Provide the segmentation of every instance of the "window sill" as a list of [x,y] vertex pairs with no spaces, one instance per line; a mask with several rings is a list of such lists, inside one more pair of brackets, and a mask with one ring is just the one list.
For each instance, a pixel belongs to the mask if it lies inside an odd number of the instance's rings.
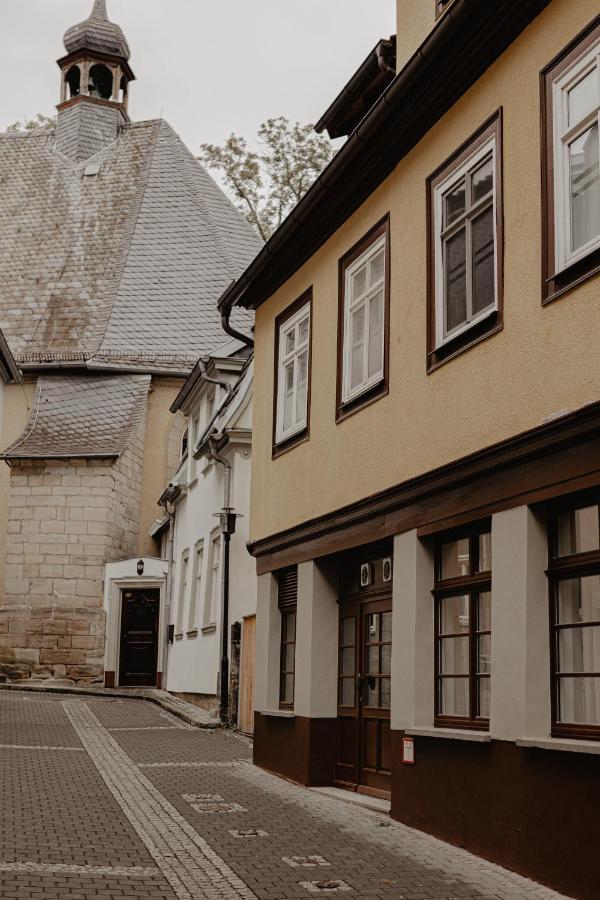
[[207,625],[206,625],[201,628],[201,631],[203,635],[215,633],[217,629],[216,623],[211,623]]
[[582,753],[596,755],[600,755],[600,742],[554,737],[556,738],[524,738],[516,740],[516,745],[525,748],[533,748],[575,753]]
[[597,247],[586,256],[557,273],[549,276],[544,282],[544,294],[542,298],[542,305],[546,306],[569,292],[589,279],[600,274],[600,247]]
[[336,415],[336,425],[349,417],[389,394],[387,376],[384,375],[384,378],[374,386],[366,390],[349,401],[339,403]]
[[274,443],[272,449],[272,459],[275,459],[283,455],[295,447],[309,440],[309,431],[308,427],[304,427],[303,429],[278,443]]
[[189,640],[190,639],[197,637],[198,633],[198,629],[193,629],[186,632],[186,636]]
[[500,311],[493,311],[492,313],[457,336],[429,352],[427,360],[427,374],[434,372],[440,367],[485,340],[500,332],[504,328]]
[[268,710],[260,711],[260,715],[267,717],[271,717],[292,719],[296,718],[294,710],[282,709],[278,709],[274,710]]
[[410,728],[405,730],[406,736],[417,736],[428,737],[484,743],[491,743],[492,738],[489,732],[473,730],[467,730],[448,728]]

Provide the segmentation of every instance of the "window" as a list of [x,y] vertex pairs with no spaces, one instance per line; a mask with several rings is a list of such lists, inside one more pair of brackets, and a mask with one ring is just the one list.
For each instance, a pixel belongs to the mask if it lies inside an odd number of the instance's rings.
[[280,706],[284,708],[293,706],[294,702],[295,682],[295,658],[296,636],[297,608],[298,573],[297,565],[283,570],[278,573],[278,603],[281,614],[281,644],[280,667]]
[[338,359],[338,421],[349,413],[387,392],[389,320],[389,218],[379,224],[340,260],[340,331]]
[[180,456],[182,460],[187,457],[188,452],[189,436],[189,431],[187,427],[186,427],[181,437],[181,441]]
[[217,612],[220,608],[221,590],[221,534],[216,534],[211,538],[210,559],[210,565],[209,582],[204,612],[204,627],[216,624]]
[[200,541],[195,545],[192,582],[192,589],[189,612],[188,627],[189,631],[193,631],[197,629],[197,616],[200,602],[203,574],[204,548],[204,542]]
[[501,327],[502,297],[501,284],[502,262],[501,139],[501,117],[498,113],[428,180],[429,235],[428,342],[428,365],[430,369]]
[[549,302],[583,279],[600,271],[600,16],[542,72],[543,158],[543,209],[545,240],[543,263],[543,302]]
[[176,634],[182,634],[184,614],[184,606],[187,592],[188,576],[189,550],[183,550],[181,558],[181,567],[179,585],[179,592],[176,625]]
[[274,435],[274,453],[297,443],[308,435],[310,404],[311,321],[312,305],[312,292],[308,291],[276,320],[276,340],[275,357],[276,361]]
[[459,532],[456,536],[443,538],[436,548],[436,578],[434,591],[435,613],[435,724],[439,726],[451,726],[486,729],[489,725],[491,686],[491,534],[488,526]]
[[190,457],[190,483],[197,477],[199,461],[194,458],[194,453],[197,447],[200,436],[200,417],[199,414],[192,419],[191,428],[191,451],[189,455]]
[[550,562],[548,571],[551,603],[551,622],[552,698],[553,734],[600,739],[600,506],[596,497],[594,502],[589,501],[557,510],[550,518]]

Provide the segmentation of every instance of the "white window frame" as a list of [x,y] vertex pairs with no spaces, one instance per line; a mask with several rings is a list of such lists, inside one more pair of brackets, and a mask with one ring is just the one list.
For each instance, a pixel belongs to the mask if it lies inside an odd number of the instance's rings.
[[[469,330],[477,324],[498,312],[499,306],[498,226],[497,207],[497,161],[498,147],[495,133],[480,146],[456,169],[442,182],[436,186],[434,191],[435,229],[435,324],[436,348],[440,348],[450,341]],[[465,221],[469,222],[476,217],[478,211],[486,208],[489,202],[488,196],[469,208],[467,215],[462,216],[444,231],[443,224],[443,206],[444,196],[472,170],[477,168],[491,152],[494,178],[492,197],[492,203],[494,227],[494,303],[465,322],[446,333],[446,305],[444,267],[444,241],[455,226],[458,232]],[[472,258],[469,227],[467,225],[467,262]],[[467,299],[468,299],[472,276],[469,265],[467,265]]]
[[[387,327],[386,314],[386,276],[388,264],[387,234],[384,234],[376,240],[354,261],[344,271],[344,316],[343,351],[342,405],[350,402],[382,382],[385,377],[386,331]],[[383,293],[383,323],[381,341],[381,368],[370,377],[367,377],[358,385],[351,389],[352,341],[352,315],[360,306],[368,307],[370,300],[380,289]],[[384,253],[384,263],[382,280],[369,289],[358,301],[354,302],[351,293],[353,275],[373,257],[383,249]],[[364,345],[369,348],[370,317],[365,312],[365,322]],[[368,370],[368,351],[364,356],[365,371]]]
[[[222,557],[222,536],[220,531],[216,531],[211,534],[210,543],[210,552],[207,583],[206,587],[205,598],[203,622],[203,627],[215,626],[219,609],[221,577]],[[215,547],[218,547],[218,560],[217,565],[215,565]]]
[[196,479],[198,475],[198,469],[199,461],[193,457],[200,435],[200,413],[198,413],[191,418],[188,426],[189,430],[189,442],[188,446],[189,468],[189,482],[193,483]]
[[201,607],[200,603],[201,599],[202,589],[204,585],[204,539],[197,541],[194,547],[194,557],[192,571],[192,583],[188,621],[188,630],[193,631],[197,629],[198,625],[198,611]]
[[[278,340],[278,349],[276,422],[275,443],[280,444],[306,429],[308,422],[309,392],[310,388],[311,344],[311,303],[308,299],[295,313],[279,325]],[[296,421],[297,413],[298,389],[298,358],[307,352],[307,392],[306,411],[304,417]],[[293,407],[292,424],[288,429],[283,428],[285,397],[285,370],[292,360],[294,364],[293,399]],[[284,352],[287,335],[292,331],[296,331],[296,337],[294,349],[288,353]],[[306,340],[301,343],[299,339],[299,324],[308,318],[308,328]]]
[[598,89],[600,98],[600,39],[599,39],[554,80],[552,97],[553,115],[553,130],[555,234],[556,273],[560,272],[572,265],[600,246],[600,233],[576,251],[570,250],[572,229],[571,212],[571,194],[569,145],[597,121],[600,130],[600,106],[573,126],[569,126],[568,113],[569,91],[577,85],[595,66],[598,80]]
[[184,606],[186,598],[188,579],[189,557],[189,548],[186,548],[181,555],[181,564],[179,580],[178,602],[176,622],[176,634],[182,634],[183,629],[184,611]]

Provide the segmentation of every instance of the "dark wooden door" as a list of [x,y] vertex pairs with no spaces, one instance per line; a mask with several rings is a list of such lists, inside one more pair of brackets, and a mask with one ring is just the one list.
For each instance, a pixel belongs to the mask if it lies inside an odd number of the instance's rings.
[[339,784],[361,792],[381,796],[389,796],[391,767],[390,732],[392,606],[390,598],[342,604],[340,609],[338,722],[336,779]]
[[121,634],[119,681],[121,686],[157,686],[158,632],[160,594],[159,590],[130,589],[122,591]]

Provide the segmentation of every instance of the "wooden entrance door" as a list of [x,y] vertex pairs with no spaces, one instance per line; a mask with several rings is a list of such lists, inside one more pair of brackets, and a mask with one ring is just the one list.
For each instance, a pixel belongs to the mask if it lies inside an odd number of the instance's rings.
[[252,616],[243,619],[242,642],[242,649],[240,679],[239,726],[241,731],[248,734],[252,734],[254,730],[254,684],[256,627],[256,617]]
[[122,590],[121,633],[119,677],[119,684],[123,686],[157,686],[158,632],[160,599],[160,591],[156,589],[145,590],[141,589]]
[[340,607],[338,723],[336,780],[339,784],[361,792],[384,797],[389,796],[391,768],[390,731],[392,603],[390,598],[344,604]]

